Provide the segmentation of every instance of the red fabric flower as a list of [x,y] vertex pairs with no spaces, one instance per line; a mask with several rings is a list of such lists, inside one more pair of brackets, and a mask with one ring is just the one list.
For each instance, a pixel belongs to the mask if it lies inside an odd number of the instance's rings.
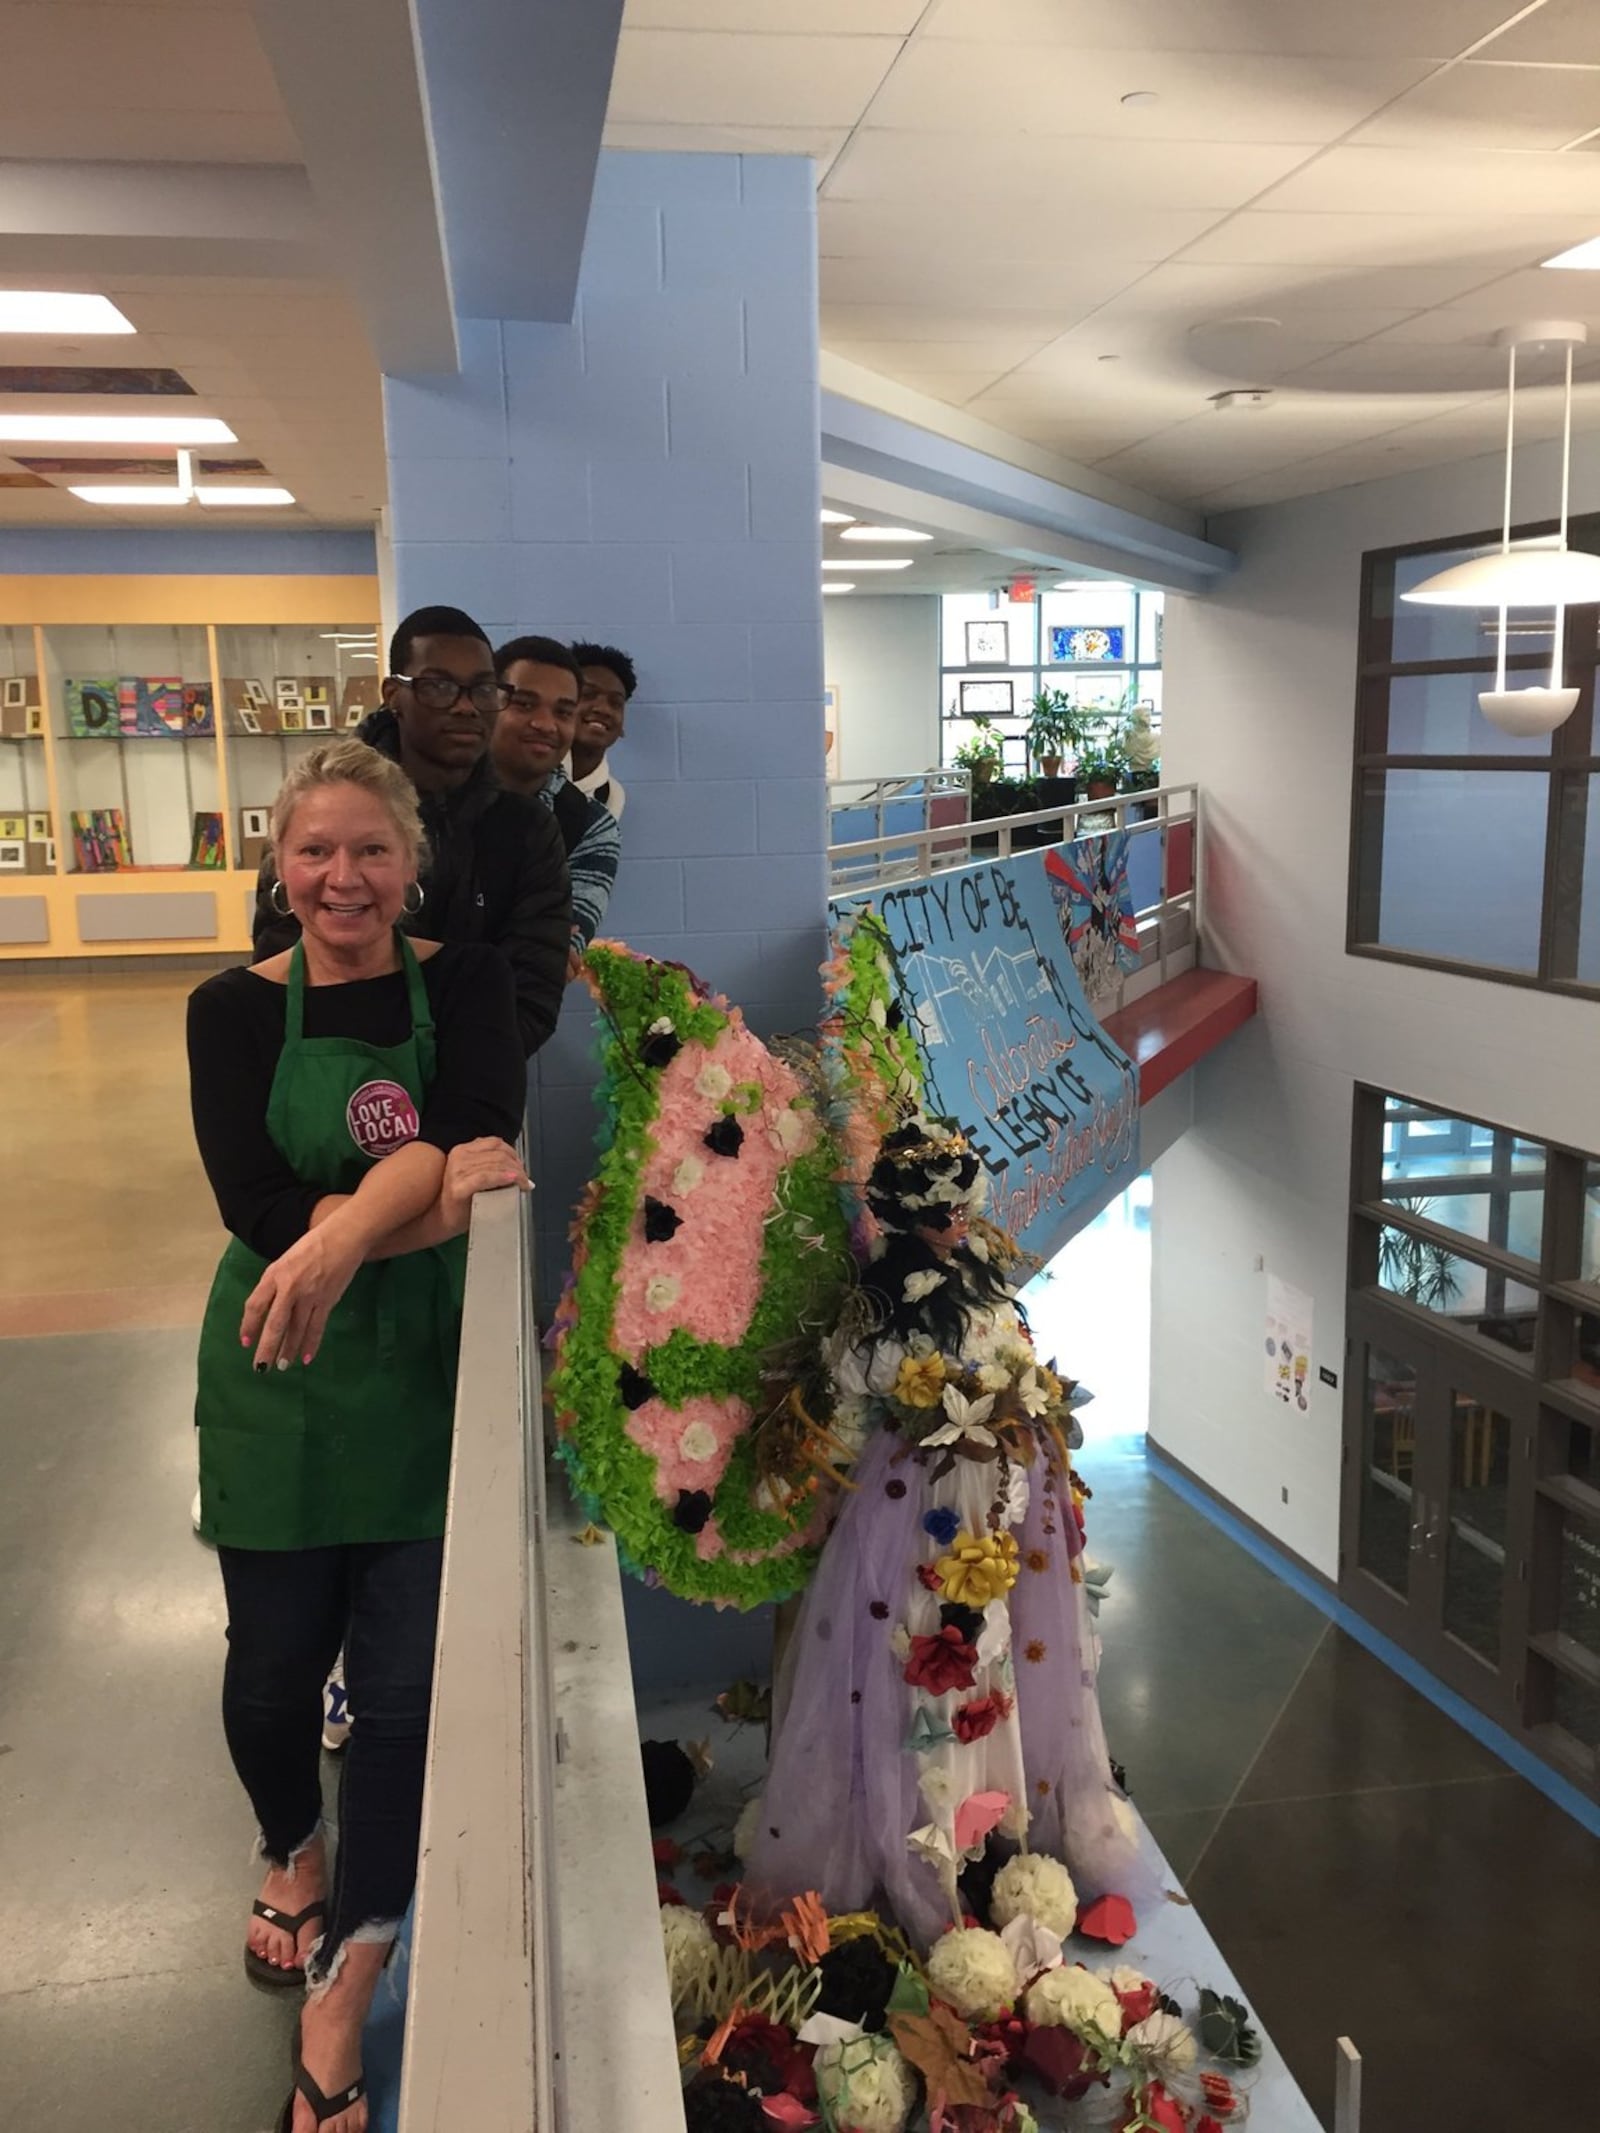
[[1005,1699],[996,1695],[990,1695],[957,1708],[950,1721],[958,1740],[966,1744],[976,1742],[991,1733],[1005,1714],[1001,1707]]
[[919,1582],[926,1590],[934,1592],[943,1592],[943,1581],[933,1563],[922,1563],[917,1568],[917,1577]]
[[1093,2070],[1093,2056],[1089,2047],[1069,2030],[1058,2026],[1041,2026],[1030,2029],[1020,2055],[1020,2064],[1037,2077],[1049,2093],[1071,2101],[1083,2097],[1099,2077]]
[[937,1633],[913,1637],[903,1676],[907,1683],[934,1696],[941,1696],[952,1691],[964,1691],[973,1685],[977,1663],[976,1647],[963,1638],[955,1625],[948,1625]]
[[658,1906],[687,1906],[684,1897],[669,1883],[658,1880],[657,1889]]
[[1215,2118],[1209,2115],[1204,2115],[1196,2124],[1195,2133],[1223,2133],[1223,2128]]
[[1145,2096],[1143,2106],[1147,2118],[1164,2133],[1188,2133],[1187,2123],[1182,2107],[1170,2093],[1158,2083],[1152,2083]]
[[1125,1898],[1113,1895],[1097,1899],[1078,1919],[1077,1930],[1080,1935],[1120,1946],[1132,1937],[1136,1929],[1136,1919],[1132,1908]]
[[1222,2117],[1232,2117],[1238,2110],[1238,2098],[1228,2078],[1217,2072],[1208,2071],[1201,2074],[1201,2079],[1205,2102],[1212,2112]]
[[677,1842],[669,1837],[662,1837],[654,1840],[652,1846],[653,1859],[657,1868],[669,1872],[681,1864],[684,1856],[682,1848]]
[[999,2046],[1011,2066],[1020,2065],[1030,2031],[1030,2025],[1020,2016],[1013,2014],[982,2025],[974,2025],[973,2032],[975,2037]]
[[1117,1997],[1123,2012],[1123,2035],[1155,2012],[1159,2003],[1159,1990],[1152,1982],[1147,1982],[1136,1990],[1118,1991]]

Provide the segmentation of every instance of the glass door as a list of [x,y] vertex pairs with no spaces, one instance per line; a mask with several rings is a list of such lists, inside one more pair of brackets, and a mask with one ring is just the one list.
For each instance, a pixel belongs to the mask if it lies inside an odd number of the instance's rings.
[[1510,1728],[1519,1725],[1519,1663],[1526,1635],[1534,1490],[1535,1392],[1524,1375],[1446,1339],[1434,1339],[1389,1306],[1353,1299],[1341,1592],[1363,1614],[1456,1690]]

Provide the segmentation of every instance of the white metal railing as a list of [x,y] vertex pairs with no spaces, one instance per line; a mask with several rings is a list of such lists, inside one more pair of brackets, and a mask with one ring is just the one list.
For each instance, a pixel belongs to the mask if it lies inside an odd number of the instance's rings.
[[561,1479],[549,1474],[534,1297],[530,1200],[508,1190],[477,1197],[472,1216],[427,1776],[399,2100],[398,2133],[614,2133],[622,2125],[681,2133],[684,2123],[615,1541],[587,1527]]
[[[884,834],[828,847],[830,895],[857,895],[991,858],[1008,859],[1018,850],[1085,839],[1103,839],[1126,829],[1130,840],[1130,860],[1137,842],[1155,840],[1155,895],[1135,902],[1139,966],[1096,995],[1092,1004],[1109,1013],[1196,965],[1202,924],[1202,818],[1199,787],[1193,783],[1159,787],[1002,818]],[[1032,833],[1019,845],[1018,832],[1050,831],[1045,840]]]
[[885,834],[887,810],[921,805],[924,828],[937,828],[932,819],[935,802],[950,802],[963,816],[970,813],[971,775],[965,768],[932,767],[887,777],[867,779],[834,779],[828,784],[830,812],[870,810],[875,818],[875,833],[880,838]]

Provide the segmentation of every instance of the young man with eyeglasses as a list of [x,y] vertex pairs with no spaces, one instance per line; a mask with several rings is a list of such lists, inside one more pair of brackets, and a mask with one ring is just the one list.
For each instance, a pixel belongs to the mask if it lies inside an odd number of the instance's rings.
[[491,734],[490,759],[503,785],[538,801],[554,815],[566,850],[572,889],[573,927],[568,977],[577,976],[584,952],[601,925],[615,879],[621,842],[615,818],[599,801],[580,791],[561,766],[573,743],[583,675],[571,650],[551,638],[531,634],[511,641],[495,652],[495,668],[505,696]]
[[580,642],[571,648],[582,674],[577,724],[569,766],[573,783],[606,806],[620,823],[626,798],[623,786],[609,766],[608,751],[624,734],[626,707],[637,687],[637,671],[628,655],[617,648]]
[[[391,642],[382,706],[359,727],[359,738],[399,763],[418,792],[430,856],[419,878],[423,901],[404,921],[407,931],[432,940],[487,942],[500,948],[513,969],[523,1046],[530,1057],[553,1032],[563,998],[572,925],[570,886],[562,836],[549,810],[499,785],[488,759],[489,734],[504,698],[488,639],[472,618],[457,608],[437,606],[417,610],[402,621]],[[269,859],[258,881],[253,958],[258,961],[291,945],[299,929],[277,909]]]

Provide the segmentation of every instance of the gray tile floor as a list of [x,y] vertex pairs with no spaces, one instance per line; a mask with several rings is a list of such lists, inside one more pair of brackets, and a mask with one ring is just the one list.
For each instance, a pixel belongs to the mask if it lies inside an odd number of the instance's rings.
[[287,2092],[287,2058],[295,1995],[272,2000],[247,1984],[239,1955],[254,1882],[252,1819],[226,1757],[218,1712],[224,1624],[216,1562],[190,1531],[194,1331],[65,1336],[0,1344],[0,1410],[5,1479],[0,1495],[0,2098],[0,2127],[33,2133],[264,2133]]

